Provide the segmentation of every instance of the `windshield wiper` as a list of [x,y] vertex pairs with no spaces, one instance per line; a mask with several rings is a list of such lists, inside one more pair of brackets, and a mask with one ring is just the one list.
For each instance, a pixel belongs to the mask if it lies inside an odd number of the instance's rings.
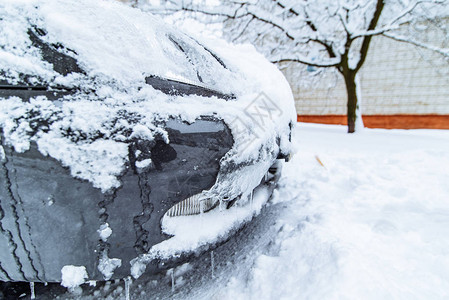
[[73,94],[76,90],[69,88],[49,87],[41,85],[35,85],[19,84],[15,85],[13,84],[9,84],[2,80],[0,80],[0,98],[3,98],[15,96],[20,98],[26,101],[33,97],[40,96],[46,96],[50,100],[55,100],[60,98],[66,95]]
[[232,94],[225,94],[221,92],[205,87],[193,84],[170,79],[163,78],[156,76],[152,75],[145,78],[146,83],[150,85],[154,88],[163,92],[164,93],[172,95],[197,95],[206,97],[210,97],[215,96],[215,97],[227,100],[233,99],[237,98]]

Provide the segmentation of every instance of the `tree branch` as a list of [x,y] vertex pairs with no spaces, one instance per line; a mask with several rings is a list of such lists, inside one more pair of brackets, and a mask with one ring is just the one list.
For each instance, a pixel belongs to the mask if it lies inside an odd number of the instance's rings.
[[[366,59],[366,58],[370,43],[372,39],[372,35],[368,36],[365,36],[363,40],[362,45],[360,49],[360,58],[354,70],[355,70],[356,73],[362,66]],[[378,22],[383,10],[384,6],[384,0],[377,0],[376,7],[372,18],[368,27],[368,31],[373,30],[376,28]]]
[[336,67],[340,65],[340,61],[339,60],[335,60],[334,62],[331,61],[327,62],[319,63],[308,60],[305,58],[283,58],[285,59],[273,60],[270,62],[277,64],[277,63],[292,62],[293,62],[305,64],[310,66],[327,68],[332,67]]
[[430,50],[439,54],[447,58],[449,58],[449,49],[447,48],[441,48],[432,46],[403,36],[399,36],[387,33],[385,33],[382,35],[393,40],[410,44],[425,49]]

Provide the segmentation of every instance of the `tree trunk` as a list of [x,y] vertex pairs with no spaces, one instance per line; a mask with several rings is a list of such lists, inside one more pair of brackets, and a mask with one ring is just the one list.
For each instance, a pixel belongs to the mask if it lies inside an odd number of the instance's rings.
[[359,131],[363,129],[364,127],[362,112],[363,101],[361,85],[360,77],[357,73],[356,77],[355,75],[356,92],[357,99],[356,112],[355,131]]
[[343,74],[346,86],[347,96],[347,117],[348,129],[348,133],[354,133],[356,128],[356,120],[357,116],[356,112],[358,99],[357,98],[357,88],[355,78],[356,72],[349,70]]

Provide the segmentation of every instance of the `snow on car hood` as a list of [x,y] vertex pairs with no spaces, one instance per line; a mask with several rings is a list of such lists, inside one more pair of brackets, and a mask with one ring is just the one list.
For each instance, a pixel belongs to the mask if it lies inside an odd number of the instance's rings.
[[[13,146],[17,152],[28,151],[31,142],[35,142],[42,154],[51,156],[69,168],[73,176],[89,181],[104,192],[120,186],[119,175],[124,171],[128,158],[128,144],[132,136],[150,140],[159,137],[169,143],[169,138],[159,122],[173,118],[193,122],[201,116],[212,115],[224,120],[234,134],[235,146],[222,160],[222,164],[237,164],[244,161],[260,161],[280,151],[288,154],[290,127],[296,117],[290,87],[281,73],[251,46],[232,46],[221,40],[207,40],[200,43],[168,25],[156,17],[113,1],[63,0],[26,1],[4,0],[0,4],[0,80],[12,84],[23,81],[27,83],[71,88],[77,92],[52,101],[41,95],[25,101],[17,97],[0,97],[0,126],[3,130],[3,143]],[[209,87],[217,91],[235,95],[235,100],[226,100],[213,97],[166,95],[145,83],[145,78],[151,75],[175,79]],[[47,33],[41,38],[48,44],[63,45],[62,52],[76,59],[83,72],[64,74],[57,73],[51,64],[43,60],[40,50],[33,46],[28,32],[31,28],[39,28]],[[241,181],[233,187],[235,195],[255,185],[258,178],[252,181]],[[224,174],[218,175],[227,181],[233,181]],[[260,114],[261,103],[267,107]],[[215,186],[217,192],[227,187]],[[25,80],[21,74],[28,74]]]

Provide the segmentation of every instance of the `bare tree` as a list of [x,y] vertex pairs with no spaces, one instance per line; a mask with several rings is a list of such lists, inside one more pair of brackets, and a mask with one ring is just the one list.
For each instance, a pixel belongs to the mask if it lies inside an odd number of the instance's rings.
[[358,114],[358,82],[357,75],[364,63],[373,37],[381,35],[395,40],[412,44],[416,46],[433,50],[449,59],[449,49],[422,41],[413,29],[416,24],[438,23],[445,16],[449,15],[449,0],[281,0],[223,0],[218,1],[202,0],[161,0],[162,7],[145,6],[154,12],[171,13],[181,11],[188,12],[206,22],[223,22],[225,34],[233,42],[251,42],[274,63],[298,63],[319,68],[333,68],[344,77],[347,94],[347,111],[348,133],[355,133]]

